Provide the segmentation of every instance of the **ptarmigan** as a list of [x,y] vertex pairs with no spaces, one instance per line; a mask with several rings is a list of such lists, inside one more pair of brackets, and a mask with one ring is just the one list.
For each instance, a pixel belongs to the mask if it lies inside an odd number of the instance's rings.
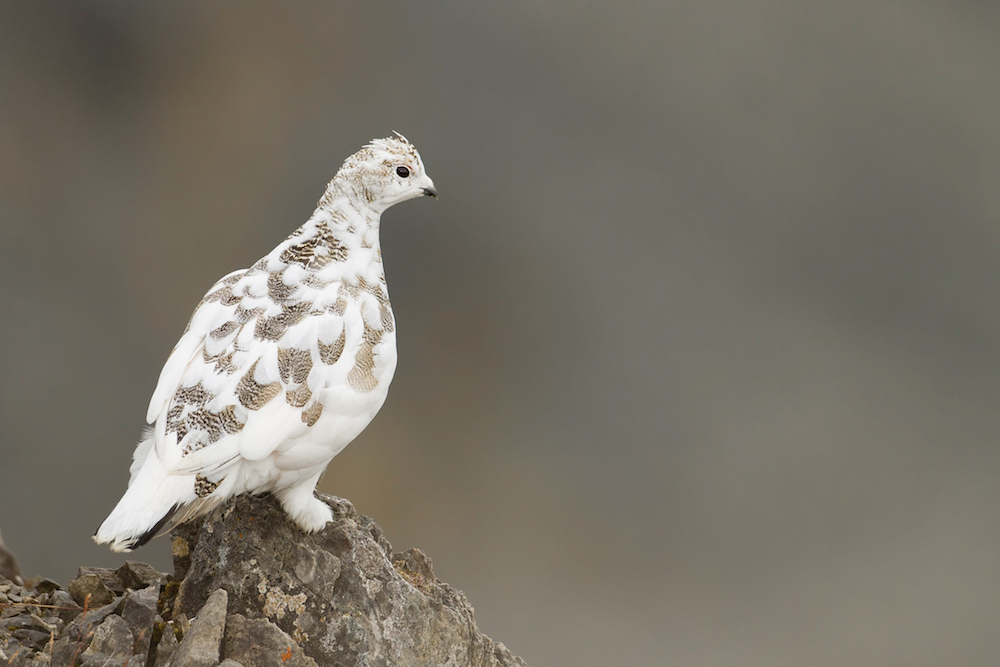
[[384,403],[396,365],[395,324],[387,292],[379,242],[380,215],[392,205],[419,196],[437,196],[417,151],[402,135],[375,140],[347,159],[329,184],[312,217],[254,266],[225,275],[203,298],[161,372],[147,412],[148,427],[134,454],[127,491],[93,538],[117,551],[129,551],[172,527],[205,512],[240,493],[274,492],[289,516],[305,531],[318,531],[333,517],[330,508],[314,496],[314,489],[327,464],[367,426]]

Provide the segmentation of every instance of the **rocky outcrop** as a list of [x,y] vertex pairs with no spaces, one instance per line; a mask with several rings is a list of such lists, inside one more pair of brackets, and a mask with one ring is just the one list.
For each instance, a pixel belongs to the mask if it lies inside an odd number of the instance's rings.
[[436,578],[430,560],[417,549],[395,554],[379,527],[343,499],[321,495],[334,511],[334,520],[317,534],[306,534],[291,523],[273,498],[243,496],[171,534],[176,573],[169,577],[144,564],[130,561],[116,570],[84,567],[66,590],[50,580],[31,581],[25,587],[0,577],[0,664],[27,666],[107,665],[111,667],[257,666],[385,666],[418,665],[488,667],[524,666],[524,662],[480,632],[465,596]]
[[270,621],[319,665],[407,665],[500,666],[524,664],[505,648],[477,631],[472,609],[462,593],[436,579],[429,559],[416,549],[394,554],[382,531],[371,518],[358,514],[349,501],[329,496],[320,496],[332,507],[335,519],[317,534],[306,534],[290,522],[274,498],[243,496],[208,515],[201,523],[184,527],[173,535],[177,567],[185,570],[172,613],[193,616],[215,590],[228,591],[229,613]]

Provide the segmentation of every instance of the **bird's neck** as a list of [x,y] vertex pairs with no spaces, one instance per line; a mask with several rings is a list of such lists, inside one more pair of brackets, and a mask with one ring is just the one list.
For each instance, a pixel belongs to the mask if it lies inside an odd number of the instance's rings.
[[379,237],[380,212],[369,206],[359,206],[354,198],[329,187],[327,192],[310,218],[272,251],[265,260],[267,270],[280,270],[282,266],[297,264],[324,281],[361,278],[384,280],[381,264]]

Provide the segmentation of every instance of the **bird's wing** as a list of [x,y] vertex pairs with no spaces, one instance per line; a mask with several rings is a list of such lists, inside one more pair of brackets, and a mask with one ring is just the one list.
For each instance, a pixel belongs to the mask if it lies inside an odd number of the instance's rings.
[[194,358],[201,350],[209,323],[230,317],[233,311],[231,299],[227,299],[223,302],[221,290],[238,282],[248,271],[239,269],[219,280],[210,290],[196,308],[181,338],[175,346],[162,370],[148,407],[146,418],[147,424],[153,424],[175,392],[187,368]]
[[319,393],[344,371],[339,363],[351,314],[346,315],[342,300],[325,303],[323,295],[331,292],[314,290],[302,285],[285,286],[279,274],[251,270],[232,274],[215,285],[196,310],[187,331],[164,368],[150,407],[150,420],[154,425],[154,441],[158,456],[174,473],[216,475],[238,459],[262,460],[283,443],[307,433],[322,412]]

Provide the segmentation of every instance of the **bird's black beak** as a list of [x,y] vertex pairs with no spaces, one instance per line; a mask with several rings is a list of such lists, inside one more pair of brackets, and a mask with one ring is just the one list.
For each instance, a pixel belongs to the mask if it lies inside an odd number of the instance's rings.
[[435,188],[431,187],[425,187],[423,190],[423,195],[432,197],[437,198],[438,194]]

